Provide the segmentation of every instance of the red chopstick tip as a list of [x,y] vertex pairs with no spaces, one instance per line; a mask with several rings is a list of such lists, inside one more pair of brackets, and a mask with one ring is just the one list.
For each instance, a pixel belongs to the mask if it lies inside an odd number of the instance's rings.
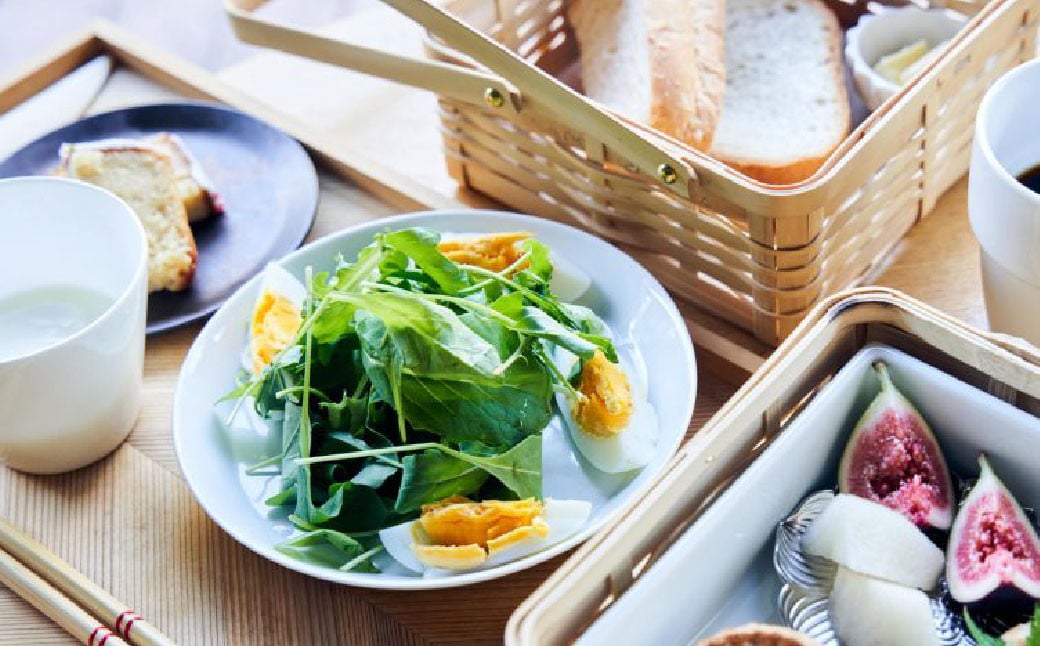
[[90,634],[87,641],[87,646],[104,646],[110,637],[114,637],[113,633],[106,628],[99,625],[94,628]]
[[115,628],[124,638],[129,639],[129,635],[131,628],[136,621],[142,618],[132,610],[127,609],[119,614],[115,622]]

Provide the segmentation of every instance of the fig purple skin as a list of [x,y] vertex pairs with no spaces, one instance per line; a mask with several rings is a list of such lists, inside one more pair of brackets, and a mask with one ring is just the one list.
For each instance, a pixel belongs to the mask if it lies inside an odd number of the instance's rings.
[[952,524],[954,495],[948,467],[933,433],[919,412],[894,386],[885,365],[879,362],[874,365],[881,382],[882,389],[858,422],[844,451],[839,472],[839,490],[877,502],[898,511],[922,529],[933,528],[946,531]]
[[981,600],[1002,588],[1013,588],[1035,599],[1040,599],[1040,539],[1030,521],[1010,492],[994,473],[984,455],[979,458],[981,475],[961,506],[951,531],[947,552],[946,575],[951,597],[962,603],[970,603]]

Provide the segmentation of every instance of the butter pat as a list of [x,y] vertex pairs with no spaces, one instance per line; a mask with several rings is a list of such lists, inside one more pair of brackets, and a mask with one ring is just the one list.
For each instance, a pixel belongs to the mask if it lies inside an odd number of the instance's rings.
[[933,59],[946,43],[946,40],[934,47],[929,47],[927,41],[922,39],[880,58],[874,66],[874,71],[889,81],[898,85],[904,85],[910,80]]

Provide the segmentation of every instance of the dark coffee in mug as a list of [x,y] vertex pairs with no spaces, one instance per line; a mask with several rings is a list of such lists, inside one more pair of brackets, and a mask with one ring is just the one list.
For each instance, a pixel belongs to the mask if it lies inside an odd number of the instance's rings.
[[1017,175],[1017,180],[1033,192],[1040,194],[1040,164],[1038,164]]

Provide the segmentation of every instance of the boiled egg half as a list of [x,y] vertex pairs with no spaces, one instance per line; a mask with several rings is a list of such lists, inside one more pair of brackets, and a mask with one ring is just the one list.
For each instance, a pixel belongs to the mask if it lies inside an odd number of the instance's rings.
[[[646,386],[635,379],[637,374],[631,363],[622,356],[619,363],[611,363],[602,352],[597,350],[593,357],[583,363],[575,388],[579,397],[573,397],[565,393],[557,393],[557,404],[573,444],[589,463],[598,470],[609,473],[621,473],[641,468],[651,460],[655,452],[659,435],[656,411],[647,399]],[[558,350],[557,359],[563,374],[569,374],[578,360],[576,356],[564,350]]]
[[[473,234],[443,233],[438,248],[440,252],[456,263],[481,267],[490,271],[501,272],[516,263],[524,253],[520,245],[525,240],[531,238],[532,234],[524,232],[511,232],[496,234]],[[582,296],[588,289],[591,282],[589,276],[569,261],[550,250],[550,259],[553,265],[553,271],[549,286],[553,295],[565,302],[573,302]]]
[[454,571],[463,571],[493,567],[544,549],[573,535],[586,523],[591,511],[591,503],[579,500],[536,500],[500,501],[492,500],[475,502],[461,496],[454,496],[437,503],[423,506],[418,520],[397,525],[380,531],[380,538],[389,555],[409,570],[431,577]]
[[254,304],[249,331],[249,341],[243,361],[246,369],[257,375],[284,349],[294,340],[302,322],[301,311],[308,292],[303,284],[279,264],[269,263],[264,270],[260,282],[260,288]]

